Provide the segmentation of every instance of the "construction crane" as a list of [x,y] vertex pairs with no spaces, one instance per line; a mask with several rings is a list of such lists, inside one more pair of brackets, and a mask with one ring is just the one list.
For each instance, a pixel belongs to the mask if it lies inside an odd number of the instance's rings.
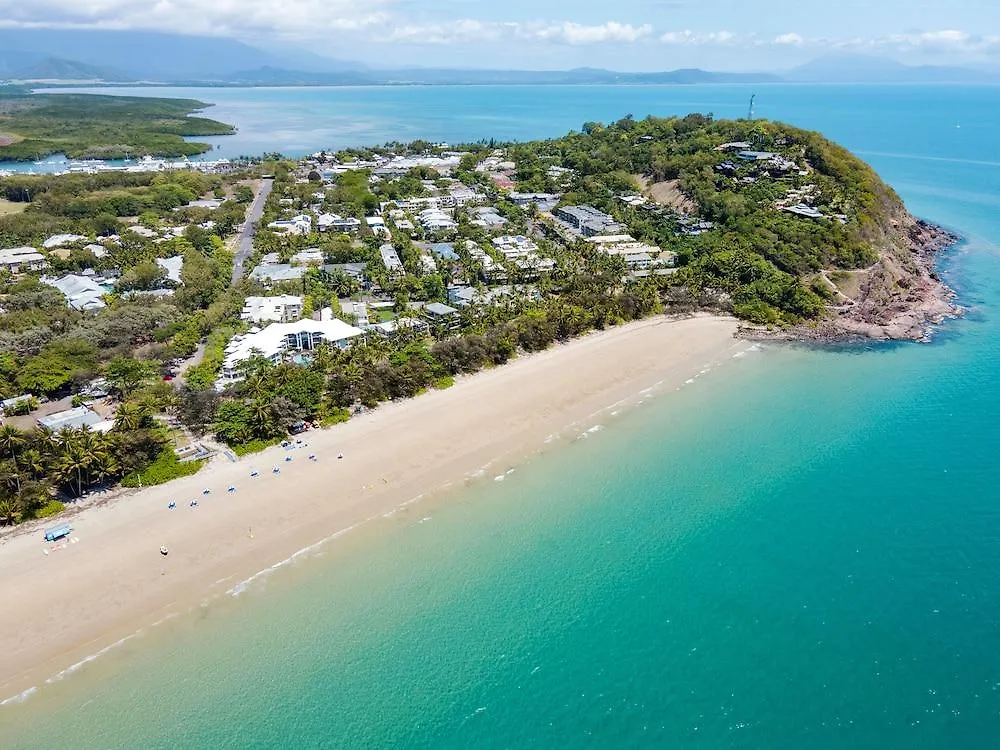
[[752,94],[750,100],[748,111],[748,120],[752,121],[754,118],[754,105],[756,94]]

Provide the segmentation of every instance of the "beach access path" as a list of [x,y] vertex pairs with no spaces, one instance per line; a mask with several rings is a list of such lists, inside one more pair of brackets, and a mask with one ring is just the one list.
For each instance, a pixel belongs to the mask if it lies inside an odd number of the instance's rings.
[[196,475],[164,485],[130,492],[102,506],[87,508],[64,519],[73,524],[72,541],[46,545],[41,528],[2,540],[0,553],[0,700],[13,696],[131,634],[174,613],[184,613],[302,549],[367,520],[377,518],[419,496],[440,495],[485,468],[487,481],[538,451],[553,433],[569,439],[602,420],[601,411],[637,402],[652,385],[668,393],[711,364],[721,363],[751,344],[733,338],[738,325],[733,319],[702,315],[675,320],[660,317],[601,331],[457,381],[453,387],[383,406],[330,429],[309,431],[300,436],[309,446],[290,452],[277,447],[234,463],[221,457]]

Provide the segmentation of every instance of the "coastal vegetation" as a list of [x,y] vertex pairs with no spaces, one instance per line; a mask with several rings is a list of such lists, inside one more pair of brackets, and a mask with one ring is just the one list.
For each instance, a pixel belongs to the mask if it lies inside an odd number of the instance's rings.
[[[523,143],[445,147],[421,141],[331,153],[294,161],[273,154],[226,176],[184,171],[12,176],[0,180],[0,200],[24,209],[0,215],[0,248],[58,243],[45,251],[46,275],[89,274],[107,287],[100,306],[75,308],[51,282],[35,274],[0,272],[0,393],[8,420],[52,398],[90,406],[95,383],[101,383],[115,426],[105,434],[81,430],[89,459],[68,460],[69,433],[12,427],[0,490],[8,522],[39,516],[55,493],[69,499],[94,486],[153,484],[197,470],[201,463],[179,461],[170,422],[195,439],[218,440],[239,456],[261,450],[308,426],[330,426],[386,402],[453,386],[455,379],[582,335],[662,312],[725,311],[760,329],[817,328],[870,301],[880,282],[882,306],[904,305],[928,272],[913,260],[909,217],[898,198],[865,163],[816,133],[763,121],[717,121],[707,115],[588,124],[563,138]],[[234,343],[278,319],[249,317],[244,305],[280,296],[296,303],[292,320],[339,318],[356,329],[349,342],[316,342],[247,355],[233,366]],[[254,229],[251,255],[239,258],[244,274],[233,279],[235,238],[261,175],[273,175],[273,186]],[[597,228],[572,227],[565,218],[581,205],[601,222]]]
[[19,88],[6,92],[0,87],[0,161],[33,161],[60,153],[75,159],[115,159],[144,156],[175,157],[192,156],[210,151],[210,144],[185,140],[190,137],[230,135],[235,131],[231,126],[208,118],[190,116],[208,107],[204,103],[194,100],[71,94],[30,94]]

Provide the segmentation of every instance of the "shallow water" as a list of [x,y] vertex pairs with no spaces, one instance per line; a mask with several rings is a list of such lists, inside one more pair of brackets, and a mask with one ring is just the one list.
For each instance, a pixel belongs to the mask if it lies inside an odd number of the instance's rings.
[[[638,408],[494,481],[505,466],[444,502],[423,504],[335,541],[320,555],[281,570],[234,599],[218,601],[129,642],[22,704],[0,708],[0,738],[4,747],[549,747],[697,746],[711,748],[895,748],[994,747],[1000,734],[1000,510],[997,499],[1000,399],[1000,290],[999,147],[991,135],[996,89],[927,87],[813,87],[796,100],[790,87],[759,99],[789,120],[825,131],[866,155],[919,214],[957,229],[970,239],[943,259],[942,270],[971,310],[968,318],[945,325],[932,344],[859,347],[835,350],[766,345]],[[627,95],[578,87],[567,109],[576,120],[597,119]],[[381,127],[389,132],[395,112],[420,101],[418,89],[361,94],[393,103]],[[501,93],[481,89],[483,114],[500,122],[516,119]],[[683,89],[689,100],[718,101],[720,87]],[[459,114],[441,130],[481,127]],[[440,118],[439,103],[428,99],[424,118]]]

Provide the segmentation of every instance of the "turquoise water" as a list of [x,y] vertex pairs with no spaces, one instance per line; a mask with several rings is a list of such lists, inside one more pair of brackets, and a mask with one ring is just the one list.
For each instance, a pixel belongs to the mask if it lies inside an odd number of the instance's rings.
[[[880,88],[814,87],[795,98],[783,90],[782,118],[824,130],[865,155],[921,215],[944,222],[970,239],[943,259],[942,272],[970,307],[968,318],[945,325],[932,344],[859,347],[834,351],[769,345],[605,425],[604,430],[536,459],[499,483],[488,481],[336,541],[319,557],[281,571],[240,598],[222,601],[127,644],[18,706],[0,708],[2,747],[423,747],[996,748],[1000,734],[1000,398],[1000,253],[1000,146],[989,130],[997,115],[996,88]],[[576,112],[602,93],[578,87]],[[495,92],[496,117],[506,117],[503,95]],[[687,96],[713,98],[716,92],[685,89]]]

